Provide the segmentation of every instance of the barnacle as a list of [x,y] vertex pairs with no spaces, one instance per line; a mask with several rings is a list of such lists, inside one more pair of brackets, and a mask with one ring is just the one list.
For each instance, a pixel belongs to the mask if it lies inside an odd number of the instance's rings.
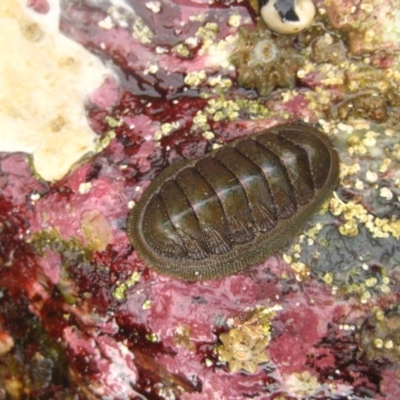
[[347,61],[348,59],[346,52],[347,51],[346,47],[342,39],[336,37],[329,33],[326,33],[322,36],[316,37],[311,46],[312,51],[311,56],[312,60],[317,64],[328,63],[335,65],[339,65]]
[[259,364],[269,361],[269,357],[265,350],[270,341],[270,324],[275,315],[275,311],[279,309],[278,307],[268,308],[262,306],[258,306],[253,310],[247,310],[241,315],[232,321],[235,326],[227,332],[220,335],[221,345],[215,348],[220,360],[228,363],[230,371],[234,373],[243,370],[251,373],[255,373]]
[[388,118],[387,101],[384,96],[382,96],[375,92],[370,92],[364,93],[362,92],[358,95],[348,96],[341,102],[332,108],[332,116],[336,118],[339,117],[343,120],[344,119],[366,117],[371,120],[379,122],[384,121]]
[[256,88],[258,92],[261,96],[268,96],[276,87],[287,88],[293,88],[295,85],[295,77],[303,62],[301,55],[294,49],[291,39],[286,37],[278,37],[266,30],[250,30],[246,28],[241,28],[239,32],[239,40],[238,45],[231,57],[231,62],[236,68],[238,77],[237,78],[239,85],[248,88]]
[[364,323],[361,329],[359,337],[360,339],[360,347],[365,353],[369,360],[391,362],[397,365],[400,361],[400,314],[399,310],[392,310],[386,313],[382,309],[377,309]]
[[322,385],[320,385],[316,376],[311,375],[309,371],[305,371],[301,372],[297,372],[290,375],[287,381],[290,391],[301,397],[305,396],[310,395],[318,389]]
[[[342,121],[363,118],[378,122],[390,121],[389,128],[397,125],[398,108],[400,104],[399,88],[400,78],[398,71],[398,61],[391,56],[390,52],[384,51],[372,56],[365,56],[362,60],[351,57],[343,39],[327,33],[314,39],[311,45],[311,57],[314,63],[308,61],[298,73],[298,77],[302,79],[306,76],[318,76],[319,83],[318,87],[319,95],[315,105],[320,107],[333,101],[334,105],[325,109],[333,119]],[[340,94],[337,98],[332,97],[331,88],[337,89]],[[324,87],[324,96],[331,99],[322,101],[321,96]]]
[[281,34],[292,34],[297,33],[309,27],[313,22],[316,12],[315,6],[312,0],[295,0],[291,2],[283,0],[260,0],[260,14],[264,21],[271,30]]
[[269,356],[265,353],[265,349],[269,342],[269,338],[264,338],[258,335],[254,335],[250,327],[244,327],[240,329],[234,328],[228,332],[220,335],[220,339],[224,346],[219,347],[217,352],[221,360],[228,363],[231,372],[237,372],[242,369],[250,373],[255,373],[259,364],[269,360]]

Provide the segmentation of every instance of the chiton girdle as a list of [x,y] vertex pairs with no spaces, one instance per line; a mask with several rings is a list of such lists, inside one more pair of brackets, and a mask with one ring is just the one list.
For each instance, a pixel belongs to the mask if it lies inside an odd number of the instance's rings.
[[127,232],[133,246],[145,263],[160,273],[186,280],[201,280],[217,278],[233,274],[251,265],[263,262],[270,256],[278,252],[297,234],[302,230],[307,219],[319,209],[322,204],[331,194],[338,182],[339,172],[339,162],[338,155],[327,136],[314,127],[303,124],[285,124],[268,129],[234,141],[197,159],[178,162],[165,169],[147,188],[139,201],[131,211],[127,221]]

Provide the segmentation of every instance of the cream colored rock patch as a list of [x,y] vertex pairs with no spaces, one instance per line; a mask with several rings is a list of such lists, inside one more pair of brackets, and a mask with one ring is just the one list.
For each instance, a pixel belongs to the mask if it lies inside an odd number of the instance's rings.
[[72,165],[82,158],[85,154],[95,151],[97,136],[90,128],[85,114],[84,103],[87,96],[102,84],[106,76],[111,74],[98,59],[76,43],[61,34],[58,29],[59,19],[59,1],[49,1],[51,9],[47,15],[40,15],[28,9],[17,0],[1,0],[0,8],[0,151],[11,152],[25,152],[33,155],[33,164],[36,172],[44,179],[50,181],[58,180],[68,173]]

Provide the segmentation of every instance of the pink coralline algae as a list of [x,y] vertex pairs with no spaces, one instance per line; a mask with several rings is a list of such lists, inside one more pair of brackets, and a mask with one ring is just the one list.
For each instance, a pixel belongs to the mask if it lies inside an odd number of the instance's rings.
[[[372,43],[367,26],[371,20],[370,1],[314,1],[318,11],[315,24],[303,33],[282,39],[257,27],[257,14],[248,1],[157,1],[95,4],[91,1],[62,2],[61,30],[106,62],[115,72],[116,79],[109,79],[86,100],[88,120],[98,136],[98,149],[57,182],[50,183],[37,178],[28,155],[0,153],[0,398],[150,399],[215,400],[270,399],[399,399],[400,213],[400,160],[398,102],[399,77],[392,29],[383,36],[388,0],[378,3]],[[200,156],[232,140],[283,122],[293,123],[300,119],[317,125],[331,138],[341,158],[340,185],[334,194],[291,245],[262,264],[225,278],[198,282],[185,282],[157,274],[141,261],[126,235],[126,217],[149,183],[172,162]],[[288,45],[277,49],[279,55],[290,53],[280,64],[289,66],[291,75],[267,88],[264,98],[257,93],[258,84],[240,82],[241,64],[233,58],[243,39],[240,26],[248,36]],[[389,28],[398,8],[387,14]],[[266,320],[261,317],[267,310],[273,311]]]
[[37,12],[42,14],[46,14],[49,11],[50,7],[49,2],[48,4],[47,0],[29,0],[27,3],[27,5]]

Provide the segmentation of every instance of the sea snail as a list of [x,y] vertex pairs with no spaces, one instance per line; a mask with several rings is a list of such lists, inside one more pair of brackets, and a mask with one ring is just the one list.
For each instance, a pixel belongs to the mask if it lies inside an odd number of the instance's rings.
[[145,263],[160,273],[186,280],[199,280],[212,279],[233,274],[249,266],[262,262],[280,250],[297,234],[302,230],[306,221],[331,194],[338,182],[339,170],[338,155],[328,138],[317,129],[306,124],[285,124],[262,131],[234,141],[197,159],[181,161],[170,166],[152,181],[135,207],[130,211],[127,222],[127,233],[136,251]]
[[293,34],[305,29],[311,25],[314,19],[316,12],[315,6],[312,0],[260,0],[260,14],[267,26],[273,31],[282,34]]

